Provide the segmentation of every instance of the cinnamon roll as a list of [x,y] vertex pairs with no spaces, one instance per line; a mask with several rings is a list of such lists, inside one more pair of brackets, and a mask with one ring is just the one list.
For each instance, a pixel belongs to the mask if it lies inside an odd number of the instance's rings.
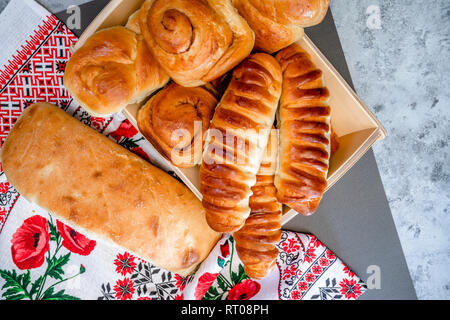
[[254,34],[246,22],[237,12],[229,0],[147,0],[140,9],[140,29],[153,55],[174,81],[183,86],[188,87],[200,86],[221,76],[233,68],[249,55],[253,48],[254,42]]
[[192,88],[187,88],[174,83],[155,94],[138,113],[137,120],[139,129],[142,133],[162,155],[176,166],[184,168],[191,167],[201,163],[203,143],[203,137],[208,128],[216,106],[218,101],[208,90],[200,87]]
[[64,77],[64,85],[72,96],[90,113],[97,116],[104,116],[120,111],[129,104],[139,102],[156,90],[162,87],[169,81],[169,77],[152,56],[147,47],[142,37],[134,32],[124,27],[114,27],[97,32],[88,39],[84,45],[75,52],[67,64]]

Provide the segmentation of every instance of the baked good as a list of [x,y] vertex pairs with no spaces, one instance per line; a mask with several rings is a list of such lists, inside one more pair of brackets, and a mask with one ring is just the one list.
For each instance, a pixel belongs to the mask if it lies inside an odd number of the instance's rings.
[[251,188],[256,182],[256,177],[268,140],[281,92],[281,84],[282,78],[281,69],[278,63],[272,56],[262,53],[257,53],[250,56],[234,70],[232,79],[221,101],[217,107],[209,130],[206,138],[203,159],[200,169],[200,191],[203,196],[203,204],[206,210],[206,216],[209,226],[219,232],[235,232],[242,227],[250,213],[249,200],[251,193]]
[[101,238],[125,249],[165,269],[184,275],[191,273],[201,261],[205,259],[219,238],[219,234],[210,229],[207,225],[201,203],[185,186],[169,175],[68,115],[57,107],[42,103],[27,107],[9,134],[2,149],[1,159],[4,171],[8,179],[26,199],[39,205],[49,211],[64,223],[89,234],[93,238]]
[[331,125],[330,146],[330,156],[332,156],[339,150],[340,146],[339,138],[336,133],[333,129],[333,126]]
[[137,120],[138,125],[141,132],[153,145],[159,152],[176,166],[184,168],[191,167],[201,163],[203,146],[204,135],[209,127],[216,106],[218,102],[214,95],[202,87],[190,88],[183,87],[173,82],[172,84],[155,94],[138,113]]
[[303,36],[304,32],[303,28],[315,25],[320,23],[326,15],[329,5],[329,0],[232,0],[233,4],[247,21],[255,33],[256,38],[255,43],[255,49],[267,52],[272,53],[280,50],[299,40]]
[[245,272],[250,278],[261,279],[268,275],[274,268],[279,251],[276,246],[281,239],[281,228],[282,206],[278,201],[276,197],[276,189],[274,183],[274,178],[277,161],[277,150],[278,146],[276,129],[273,129],[271,134],[267,148],[262,161],[260,169],[257,175],[257,182],[252,188],[253,193],[249,201],[251,212],[249,217],[246,221],[244,227],[233,235],[235,239],[237,252],[244,265]]
[[283,69],[283,90],[280,101],[279,120],[280,138],[279,161],[279,167],[276,174],[275,183],[277,190],[277,197],[280,202],[287,205],[303,215],[310,215],[316,210],[327,186],[327,176],[329,167],[330,149],[330,109],[328,105],[329,91],[323,86],[322,71],[317,69],[310,59],[309,55],[299,46],[295,44],[279,52],[276,57]]
[[141,31],[151,51],[155,57],[175,82],[186,87],[193,87],[200,86],[221,76],[236,66],[249,55],[253,48],[254,42],[254,34],[246,22],[237,12],[229,0],[147,0],[140,9],[140,21]]
[[96,116],[104,116],[120,111],[129,104],[139,102],[164,85],[169,81],[169,77],[152,56],[141,36],[124,27],[114,27],[97,32],[88,39],[84,45],[75,52],[67,64],[64,77],[64,84],[70,93],[87,111]]
[[129,18],[125,27],[131,30],[137,34],[141,34],[139,14],[140,11],[138,10],[132,14]]

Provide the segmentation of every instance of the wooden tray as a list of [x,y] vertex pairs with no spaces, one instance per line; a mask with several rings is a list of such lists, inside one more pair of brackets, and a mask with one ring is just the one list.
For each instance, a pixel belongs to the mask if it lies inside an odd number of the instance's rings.
[[[309,38],[306,35],[297,43],[310,54],[313,62],[323,72],[325,85],[330,90],[330,105],[332,112],[332,124],[340,142],[340,147],[337,153],[330,159],[330,168],[328,176],[328,190],[370,149],[375,142],[386,138],[386,130],[365,104],[361,100]],[[73,49],[77,51],[92,34],[101,29],[119,25],[125,25],[130,15],[140,8],[144,0],[111,0],[109,4],[105,7],[86,29]],[[199,166],[187,169],[181,169],[173,165],[153,148],[150,158],[157,164],[164,168],[170,168],[190,189],[201,200],[199,173]],[[137,129],[136,118],[140,105],[134,104],[129,106],[122,112]],[[286,223],[298,213],[285,207],[282,223]]]

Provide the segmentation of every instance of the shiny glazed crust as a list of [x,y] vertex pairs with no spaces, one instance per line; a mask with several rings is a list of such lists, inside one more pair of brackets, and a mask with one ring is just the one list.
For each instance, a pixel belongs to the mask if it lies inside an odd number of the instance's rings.
[[249,55],[254,45],[254,34],[246,22],[237,12],[229,0],[147,0],[140,9],[140,29],[153,55],[174,81],[183,86],[188,87],[200,86],[221,76],[233,68]]
[[137,120],[139,128],[142,133],[153,145],[163,155],[177,167],[192,167],[201,163],[203,146],[203,137],[209,127],[216,106],[218,102],[214,96],[208,91],[202,87],[190,88],[182,87],[173,83],[166,88],[160,91],[149,100],[144,107],[141,108],[138,114]]
[[238,67],[234,70],[231,81],[221,101],[216,109],[209,132],[206,139],[202,164],[200,170],[200,190],[203,196],[203,204],[207,213],[206,217],[209,224],[214,230],[221,232],[233,232],[239,230],[244,224],[250,213],[249,200],[251,193],[251,188],[256,182],[256,175],[259,169],[272,125],[281,92],[281,69],[277,61],[269,54],[257,53],[250,56]]
[[277,201],[276,194],[276,189],[274,183],[274,177],[276,168],[278,143],[276,130],[272,130],[268,145],[259,171],[257,175],[257,182],[252,188],[253,195],[251,196],[249,201],[251,212],[243,228],[234,234],[237,252],[244,265],[245,273],[252,278],[261,279],[268,275],[274,268],[279,251],[276,246],[281,239],[281,228],[282,204]]
[[232,0],[234,5],[246,20],[255,33],[256,38],[255,43],[255,48],[267,52],[272,53],[280,50],[299,40],[304,34],[303,28],[319,24],[325,16],[329,6],[329,0]]
[[328,105],[329,93],[327,88],[323,87],[322,72],[315,67],[307,53],[299,45],[292,45],[277,54],[277,58],[283,68],[283,91],[280,102],[279,121],[280,136],[279,165],[275,180],[278,200],[304,215],[309,215],[315,212],[326,188],[330,154],[330,135],[331,131],[330,118],[330,109]]
[[169,77],[152,56],[141,36],[124,27],[113,27],[96,33],[79,49],[73,55],[67,64],[64,77],[64,85],[75,99],[88,111],[94,116],[103,116],[118,112],[131,103],[139,102],[156,90],[162,87],[169,81]]

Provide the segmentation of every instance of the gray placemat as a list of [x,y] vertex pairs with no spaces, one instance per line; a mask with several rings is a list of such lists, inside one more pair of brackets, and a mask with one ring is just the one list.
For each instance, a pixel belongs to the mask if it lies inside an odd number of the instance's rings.
[[[317,213],[311,217],[297,216],[284,227],[289,230],[311,233],[315,235],[327,246],[332,250],[353,270],[366,282],[375,270],[380,269],[380,288],[368,290],[360,299],[417,299],[416,295],[382,184],[373,152],[369,151],[325,196]],[[329,10],[327,17],[320,25],[307,29],[307,34],[341,74],[349,84],[353,85],[332,15]],[[81,30],[72,30],[79,36],[109,0],[97,0],[80,6],[82,13]],[[69,15],[65,12],[55,13],[61,20],[65,21]],[[369,287],[377,282],[368,281]]]

